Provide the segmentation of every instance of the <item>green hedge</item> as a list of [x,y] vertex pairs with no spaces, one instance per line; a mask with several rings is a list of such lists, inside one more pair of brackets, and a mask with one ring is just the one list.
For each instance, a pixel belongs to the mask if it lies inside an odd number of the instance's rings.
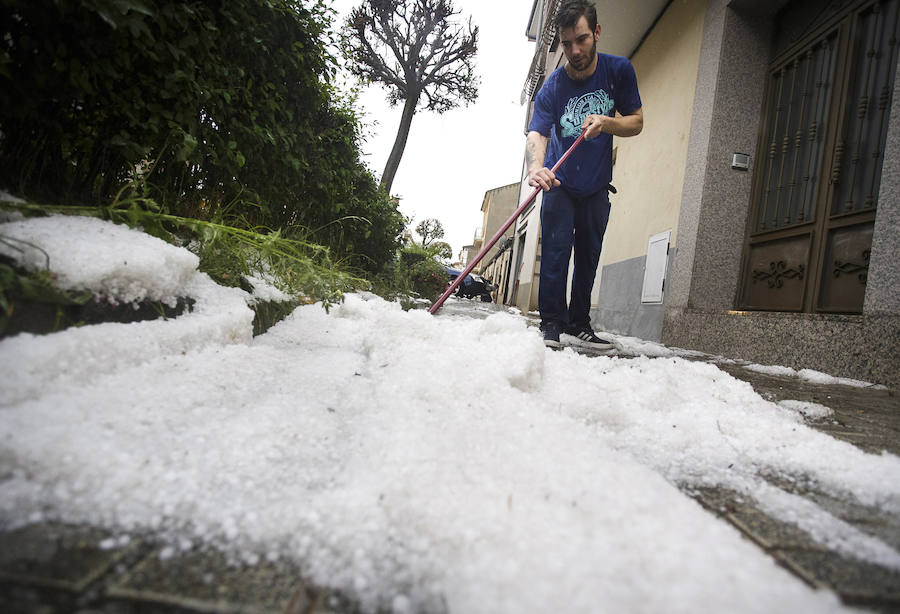
[[358,120],[351,106],[331,85],[337,61],[325,50],[332,14],[321,0],[0,0],[0,185],[32,200],[70,204],[109,203],[128,181],[145,176],[152,198],[172,214],[210,220],[224,207],[251,226],[288,230],[299,225],[312,231],[304,237],[330,246],[335,256],[363,269],[376,270],[393,256],[404,220],[360,160]]

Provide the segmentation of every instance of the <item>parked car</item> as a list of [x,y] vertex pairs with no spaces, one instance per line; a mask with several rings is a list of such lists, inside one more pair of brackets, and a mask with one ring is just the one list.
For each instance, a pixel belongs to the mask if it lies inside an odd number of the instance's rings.
[[[475,274],[469,274],[457,288],[455,295],[466,298],[471,298],[480,297],[481,301],[486,302],[492,301],[491,293],[495,288],[490,282],[479,275]],[[462,271],[448,267],[446,268],[450,283],[453,283],[459,276]]]

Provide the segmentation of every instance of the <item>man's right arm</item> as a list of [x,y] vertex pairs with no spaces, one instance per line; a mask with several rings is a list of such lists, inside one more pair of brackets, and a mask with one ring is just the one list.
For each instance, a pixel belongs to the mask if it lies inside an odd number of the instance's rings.
[[545,191],[561,184],[549,169],[544,166],[547,147],[549,139],[536,131],[530,131],[527,136],[526,143],[526,163],[529,177],[528,184],[534,187],[539,187]]

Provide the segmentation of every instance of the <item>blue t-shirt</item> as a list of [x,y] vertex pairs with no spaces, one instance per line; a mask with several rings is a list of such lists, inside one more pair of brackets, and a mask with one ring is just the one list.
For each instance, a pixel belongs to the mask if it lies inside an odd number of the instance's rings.
[[[550,138],[544,165],[550,169],[568,149],[581,133],[581,127],[588,114],[604,114],[614,118],[616,111],[627,116],[642,107],[634,70],[628,58],[598,53],[598,65],[593,75],[582,81],[573,80],[567,73],[564,66],[551,73],[536,96],[534,110],[528,130]],[[603,133],[590,140],[584,140],[556,173],[562,187],[575,196],[588,196],[605,188],[612,179],[612,135]]]

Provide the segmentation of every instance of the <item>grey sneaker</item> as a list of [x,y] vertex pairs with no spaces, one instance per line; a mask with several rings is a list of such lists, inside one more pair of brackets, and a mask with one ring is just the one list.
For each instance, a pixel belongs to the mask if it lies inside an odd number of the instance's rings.
[[614,349],[615,345],[611,341],[597,337],[593,331],[589,328],[581,329],[567,328],[563,334],[567,337],[565,342],[587,348],[599,350],[607,350]]
[[561,347],[560,338],[560,330],[558,325],[552,322],[548,322],[541,325],[544,344],[546,347],[555,348]]

